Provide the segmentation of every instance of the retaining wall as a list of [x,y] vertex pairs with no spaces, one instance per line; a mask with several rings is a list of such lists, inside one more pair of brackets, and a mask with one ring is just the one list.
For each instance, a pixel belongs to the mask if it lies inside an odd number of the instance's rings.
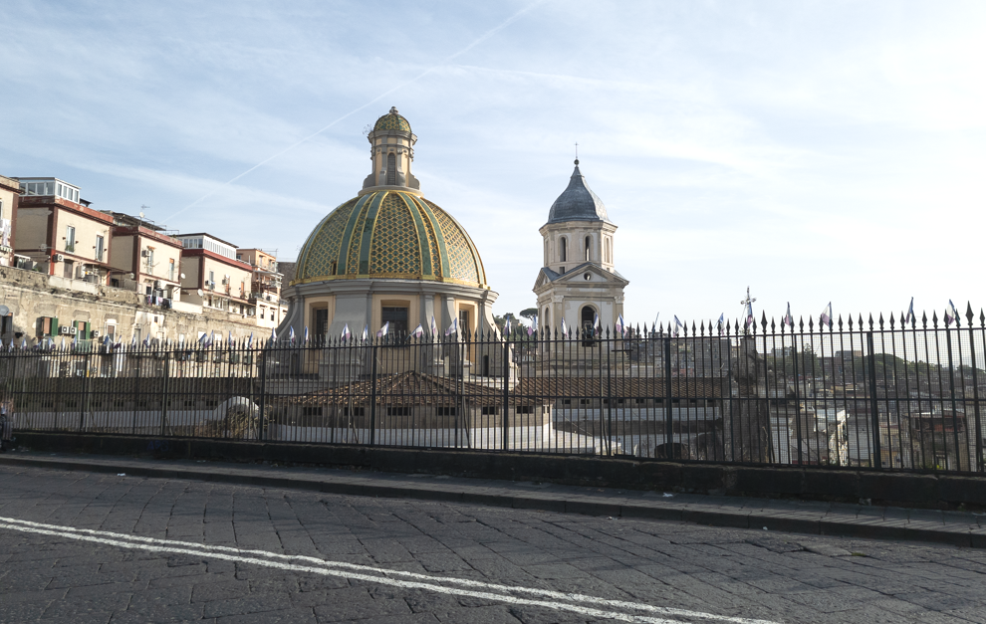
[[628,489],[685,492],[717,495],[799,499],[927,508],[986,510],[986,476],[881,472],[839,468],[759,467],[578,456],[551,456],[521,453],[308,444],[144,437],[90,434],[17,432],[19,447],[37,451],[143,456],[165,459],[202,459],[241,462],[270,462],[372,470],[384,472],[417,473],[504,480],[517,480]]

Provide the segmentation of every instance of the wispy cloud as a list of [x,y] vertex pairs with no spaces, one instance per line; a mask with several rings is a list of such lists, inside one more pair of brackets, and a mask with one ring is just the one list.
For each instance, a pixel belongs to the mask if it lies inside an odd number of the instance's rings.
[[964,267],[977,266],[986,191],[979,180],[986,161],[985,9],[982,3],[860,2],[509,2],[501,5],[271,2],[68,5],[14,0],[6,9],[19,17],[0,50],[6,87],[0,174],[57,175],[77,183],[96,206],[133,211],[143,204],[171,227],[209,231],[244,245],[277,248],[288,260],[321,216],[357,193],[370,162],[361,129],[396,104],[418,133],[415,168],[427,196],[452,212],[470,231],[484,258],[502,312],[529,307],[541,256],[540,224],[569,179],[574,143],[579,142],[584,172],[618,224],[616,265],[631,281],[626,302],[627,318],[652,319],[658,309],[700,319],[733,309],[749,283],[767,311],[782,312],[786,301],[813,314],[831,298],[840,310],[896,309],[912,295],[931,306],[940,299],[978,298]]

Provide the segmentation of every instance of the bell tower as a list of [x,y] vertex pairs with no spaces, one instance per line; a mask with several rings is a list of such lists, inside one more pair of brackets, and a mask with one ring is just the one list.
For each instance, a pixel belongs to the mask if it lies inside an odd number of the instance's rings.
[[539,323],[542,328],[559,330],[563,318],[568,329],[593,329],[598,316],[600,329],[609,327],[611,332],[623,310],[623,291],[628,282],[615,268],[615,233],[618,227],[610,221],[607,210],[601,199],[589,188],[579,168],[579,160],[575,159],[575,168],[567,187],[551,206],[547,223],[540,228],[543,239],[543,265],[533,290],[538,295]]
[[370,174],[365,178],[360,195],[381,190],[399,190],[420,195],[420,184],[410,171],[414,155],[413,147],[418,137],[412,133],[409,122],[393,106],[388,113],[377,120],[372,131],[368,133],[367,138],[371,145],[371,155],[372,169]]

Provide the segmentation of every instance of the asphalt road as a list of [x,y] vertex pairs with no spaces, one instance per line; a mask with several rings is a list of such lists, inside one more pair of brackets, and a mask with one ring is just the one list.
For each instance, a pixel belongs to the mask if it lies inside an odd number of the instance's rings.
[[548,624],[555,622],[664,622],[726,624],[793,622],[986,622],[986,550],[701,527],[682,523],[617,519],[422,501],[340,496],[301,491],[0,466],[0,622],[99,623],[196,621],[228,624],[254,622],[452,622]]

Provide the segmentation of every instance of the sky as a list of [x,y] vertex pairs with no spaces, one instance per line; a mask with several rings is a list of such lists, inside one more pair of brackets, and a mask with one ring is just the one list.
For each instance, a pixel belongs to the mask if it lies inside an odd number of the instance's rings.
[[982,274],[986,210],[986,2],[799,1],[441,2],[57,2],[7,0],[0,63],[4,94],[0,117],[0,175],[55,176],[78,186],[93,208],[137,214],[183,233],[205,231],[242,247],[264,247],[289,262],[322,217],[358,193],[371,163],[364,130],[395,105],[418,136],[413,169],[425,196],[452,214],[469,231],[482,256],[500,315],[537,305],[532,289],[542,263],[541,226],[572,172],[576,141],[583,174],[616,225],[615,266],[628,280],[624,315],[629,322],[739,318],[747,286],[752,290],[755,314],[780,319],[789,302],[794,318],[816,318],[831,300],[835,316],[902,313],[913,296],[916,309],[941,314],[951,298],[960,309],[986,307]]

